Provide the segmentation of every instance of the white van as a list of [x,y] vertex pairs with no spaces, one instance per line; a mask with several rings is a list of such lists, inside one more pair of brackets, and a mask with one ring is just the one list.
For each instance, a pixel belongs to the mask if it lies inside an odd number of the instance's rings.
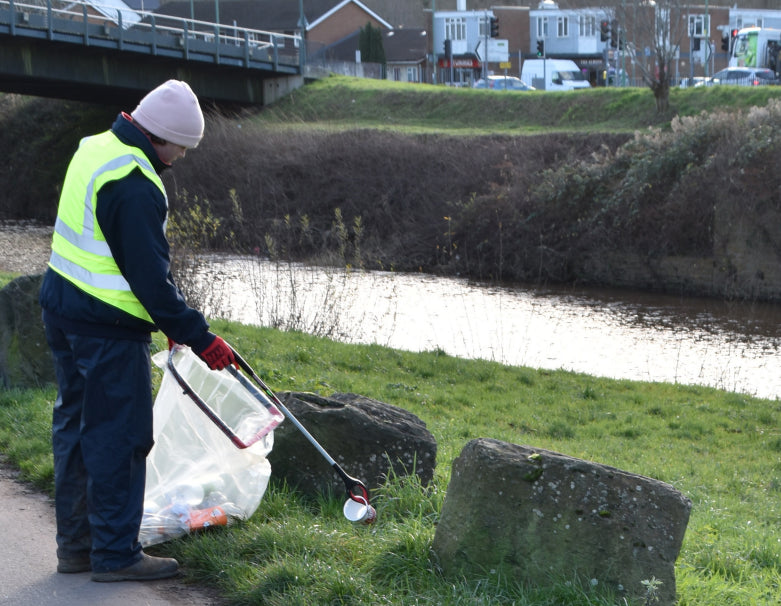
[[583,73],[573,61],[562,59],[529,59],[523,62],[521,76],[522,80],[539,90],[571,90],[585,88],[590,88],[590,84]]

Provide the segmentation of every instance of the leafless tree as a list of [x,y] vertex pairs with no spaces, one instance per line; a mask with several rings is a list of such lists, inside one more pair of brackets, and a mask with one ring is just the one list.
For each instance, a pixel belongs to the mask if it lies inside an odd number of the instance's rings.
[[614,27],[618,26],[621,44],[625,53],[624,61],[640,73],[644,83],[651,89],[654,95],[658,112],[666,112],[669,108],[669,93],[673,67],[680,54],[681,44],[687,33],[690,4],[679,0],[617,0],[610,8],[615,16]]

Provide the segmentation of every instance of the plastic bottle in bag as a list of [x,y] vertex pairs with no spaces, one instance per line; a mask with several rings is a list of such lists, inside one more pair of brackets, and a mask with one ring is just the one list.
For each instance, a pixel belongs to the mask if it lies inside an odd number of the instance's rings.
[[204,498],[204,488],[199,482],[192,482],[185,484],[180,484],[167,494],[169,501],[174,505],[182,505],[195,506],[202,502]]
[[139,540],[144,544],[154,544],[164,540],[180,536],[188,531],[188,527],[185,522],[189,514],[185,509],[183,517],[183,509],[171,507],[166,507],[157,512],[145,512],[142,521]]

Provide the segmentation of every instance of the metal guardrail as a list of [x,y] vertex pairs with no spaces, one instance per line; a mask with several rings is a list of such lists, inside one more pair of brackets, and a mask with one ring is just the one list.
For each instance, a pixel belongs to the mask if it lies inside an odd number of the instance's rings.
[[0,0],[0,36],[5,35],[48,40],[177,59],[208,62],[214,64],[275,71],[286,74],[303,74],[305,56],[298,50],[303,47],[299,36],[173,17],[127,8],[75,1],[57,8],[48,0],[37,3]]

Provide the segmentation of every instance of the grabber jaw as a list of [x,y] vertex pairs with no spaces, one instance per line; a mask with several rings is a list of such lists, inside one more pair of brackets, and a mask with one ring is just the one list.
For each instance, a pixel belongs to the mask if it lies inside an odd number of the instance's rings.
[[364,484],[359,481],[354,481],[356,482],[347,489],[347,494],[350,499],[367,502],[369,501],[369,495],[368,490]]

